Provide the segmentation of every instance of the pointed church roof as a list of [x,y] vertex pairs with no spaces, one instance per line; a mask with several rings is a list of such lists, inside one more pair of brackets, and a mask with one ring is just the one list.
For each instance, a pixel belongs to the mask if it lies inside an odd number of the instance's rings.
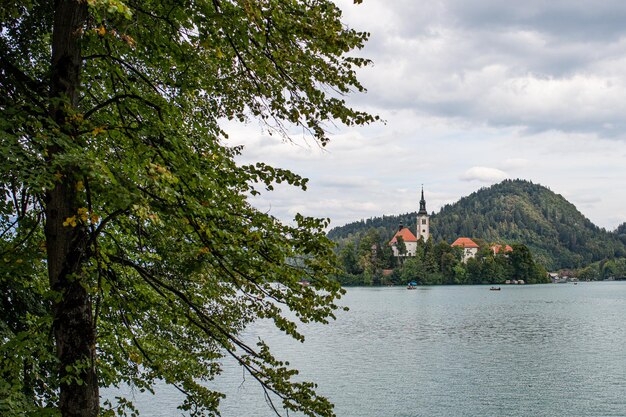
[[428,215],[426,208],[426,204],[424,196],[423,186],[422,185],[420,204],[420,208],[418,213],[418,217],[420,215]]
[[458,239],[454,241],[451,245],[453,247],[472,248],[479,248],[479,246],[473,241],[469,238],[465,237],[459,237]]
[[401,236],[404,242],[417,242],[417,238],[415,236],[408,228],[404,227],[399,230],[396,233],[392,239],[389,243],[391,245],[397,243],[397,236]]

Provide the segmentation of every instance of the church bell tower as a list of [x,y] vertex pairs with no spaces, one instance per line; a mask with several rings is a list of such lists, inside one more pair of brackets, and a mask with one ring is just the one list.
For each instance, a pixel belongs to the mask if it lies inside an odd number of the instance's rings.
[[426,210],[426,204],[424,196],[423,186],[422,185],[420,204],[420,206],[417,217],[417,225],[416,236],[418,240],[422,238],[425,243],[429,239],[430,235],[429,230],[429,216]]

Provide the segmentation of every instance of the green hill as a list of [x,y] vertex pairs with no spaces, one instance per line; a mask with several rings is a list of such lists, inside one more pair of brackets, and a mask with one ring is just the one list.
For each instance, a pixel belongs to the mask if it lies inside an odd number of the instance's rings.
[[[435,242],[444,240],[450,243],[459,236],[482,239],[489,242],[522,243],[530,248],[536,260],[550,270],[579,267],[607,258],[626,256],[626,226],[622,225],[614,232],[609,232],[596,226],[563,197],[543,186],[522,180],[506,180],[498,184],[477,191],[453,204],[444,206],[438,213],[431,216],[431,233]],[[400,215],[378,217],[348,224],[329,230],[328,237],[342,244],[348,241],[357,241],[369,230],[375,228],[383,238],[391,237],[400,223],[414,228],[417,212]]]

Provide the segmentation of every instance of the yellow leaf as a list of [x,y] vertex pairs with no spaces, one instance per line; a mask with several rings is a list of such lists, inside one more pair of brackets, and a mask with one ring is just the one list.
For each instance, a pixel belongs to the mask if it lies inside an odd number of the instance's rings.
[[121,36],[121,39],[125,42],[131,47],[133,47],[136,45],[136,41],[129,35],[125,34]]
[[92,130],[93,137],[94,136],[95,136],[106,131],[107,130],[103,127],[97,127]]
[[87,222],[87,221],[89,218],[88,213],[88,209],[83,207],[82,207],[77,210],[78,215],[80,216],[80,220],[83,222]]
[[70,226],[75,227],[77,223],[76,222],[76,217],[77,216],[67,217],[63,224],[64,227]]
[[130,360],[137,364],[141,364],[142,363],[142,359],[141,356],[134,352],[130,352],[129,355]]

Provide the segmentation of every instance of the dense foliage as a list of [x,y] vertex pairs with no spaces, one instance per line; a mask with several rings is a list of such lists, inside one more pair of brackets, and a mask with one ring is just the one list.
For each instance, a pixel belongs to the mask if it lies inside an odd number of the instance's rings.
[[[443,207],[440,212],[431,216],[430,230],[435,242],[442,239],[450,243],[460,236],[482,239],[489,242],[511,242],[523,244],[529,248],[538,262],[550,270],[580,267],[596,261],[625,256],[626,250],[625,227],[620,227],[614,234],[596,226],[586,218],[570,203],[561,196],[540,185],[521,180],[506,180],[498,184],[477,191],[453,204]],[[345,239],[357,241],[371,228],[390,239],[399,223],[413,227],[416,221],[417,213],[408,213],[400,216],[386,216],[353,223],[333,229],[328,234],[331,239],[342,243]]]
[[[280,330],[302,341],[303,337],[282,310],[290,310],[298,320],[325,322],[332,317],[341,288],[326,277],[334,270],[332,245],[323,233],[328,221],[298,216],[288,225],[252,207],[246,198],[282,182],[306,189],[306,178],[260,163],[241,167],[234,162],[241,149],[229,147],[222,122],[256,117],[264,121],[269,131],[283,136],[291,125],[307,131],[322,145],[326,143],[325,123],[337,120],[349,125],[371,122],[374,117],[347,107],[341,96],[351,91],[363,91],[353,71],[368,62],[345,54],[362,46],[368,35],[343,26],[340,11],[331,1],[165,0],[8,0],[0,8],[0,400],[0,415],[47,415],[80,416],[113,415],[116,404],[99,404],[99,386],[128,384],[147,391],[160,379],[186,393],[182,408],[194,415],[216,415],[222,394],[208,390],[202,383],[220,374],[220,358],[230,356],[264,387],[276,406],[310,415],[333,416],[332,405],[314,392],[314,384],[293,377],[298,373],[272,356],[263,341],[252,347],[239,338],[240,331],[255,318],[272,319]],[[123,398],[116,412],[133,409]],[[311,286],[299,285],[306,278]]]

